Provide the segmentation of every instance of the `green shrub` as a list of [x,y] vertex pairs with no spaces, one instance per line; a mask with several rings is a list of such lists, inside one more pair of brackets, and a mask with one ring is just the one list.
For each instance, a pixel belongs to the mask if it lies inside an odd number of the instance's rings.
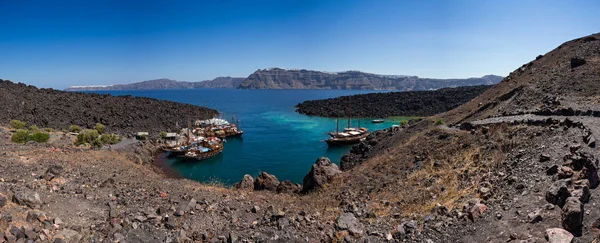
[[94,148],[102,148],[104,145],[100,139],[95,139],[96,140],[92,141],[92,143],[89,144]]
[[105,130],[105,126],[102,124],[101,123],[97,123],[94,128],[96,130],[101,134],[103,134]]
[[31,125],[30,127],[29,125],[29,131],[35,133],[35,132],[39,132],[39,128],[35,125]]
[[70,127],[69,125],[69,130],[70,132],[79,133],[82,131],[82,128],[76,125],[71,125]]
[[167,132],[163,132],[165,131],[161,132],[160,132],[159,136],[162,138],[165,138],[167,136]]
[[406,120],[402,120],[400,123],[401,126],[407,126],[408,125],[408,121]]
[[445,125],[445,123],[443,119],[438,119],[440,120],[435,121],[435,124],[436,126]]
[[11,120],[10,122],[10,126],[14,129],[25,129],[26,127],[26,123],[19,120]]
[[104,134],[100,137],[100,141],[104,144],[116,144],[122,141],[122,138],[119,136],[115,134]]
[[90,144],[91,144],[97,140],[99,141],[99,134],[97,130],[86,129],[85,131],[79,133],[75,142],[75,145]]
[[24,144],[26,142],[29,135],[29,132],[26,130],[20,129],[13,133],[11,137],[11,141],[15,143],[20,143]]
[[27,140],[30,141],[34,141],[40,143],[44,143],[48,141],[50,137],[51,136],[47,133],[37,131],[27,137]]

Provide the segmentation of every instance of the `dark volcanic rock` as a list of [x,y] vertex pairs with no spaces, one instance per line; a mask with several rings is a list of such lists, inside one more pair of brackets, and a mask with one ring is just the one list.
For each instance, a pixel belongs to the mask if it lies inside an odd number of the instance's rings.
[[117,96],[61,91],[50,89],[40,89],[20,83],[16,84],[9,81],[0,80],[0,102],[3,106],[3,112],[0,112],[0,123],[6,124],[12,119],[17,119],[25,122],[29,125],[36,125],[41,128],[46,127],[57,129],[66,129],[71,125],[78,125],[84,128],[93,128],[97,122],[106,125],[107,131],[125,134],[130,134],[141,131],[150,132],[150,136],[157,135],[162,131],[177,130],[176,124],[185,124],[191,114],[204,118],[210,118],[217,114],[216,110],[186,104],[147,98],[140,98],[128,96]]
[[234,185],[234,188],[238,189],[247,190],[252,190],[254,187],[254,180],[252,176],[248,174],[246,174],[241,180]]
[[545,197],[548,202],[561,207],[563,206],[567,198],[571,196],[569,191],[568,188],[568,180],[558,180],[551,186],[550,187],[546,193]]
[[321,157],[314,163],[311,169],[303,179],[303,185],[302,192],[307,192],[312,190],[316,188],[321,188],[322,186],[330,181],[332,177],[340,173],[341,173],[337,165],[332,163],[327,157]]
[[56,177],[60,176],[63,172],[64,170],[62,166],[58,165],[54,165],[47,169],[47,170],[44,174],[44,176],[43,176],[45,180],[49,181]]
[[353,117],[380,117],[403,116],[429,116],[450,110],[476,97],[491,87],[482,85],[468,87],[448,88],[432,91],[421,91],[378,93],[364,94],[319,100],[314,100],[306,101],[296,105],[297,111],[302,114],[326,117],[345,117],[349,106]]
[[0,193],[0,209],[6,205],[7,203],[7,199],[4,195]]
[[288,180],[283,180],[278,186],[276,191],[278,192],[276,193],[294,193],[299,192],[302,187],[301,185],[292,183],[292,182]]
[[254,189],[257,190],[261,190],[276,191],[280,183],[278,179],[273,175],[269,174],[265,172],[261,172],[254,182]]
[[574,57],[576,58],[571,58],[570,64],[571,66],[571,68],[575,68],[583,65],[587,62],[583,59],[579,58]]
[[562,211],[562,226],[571,232],[575,232],[581,229],[582,224],[583,220],[583,205],[577,197],[568,197]]

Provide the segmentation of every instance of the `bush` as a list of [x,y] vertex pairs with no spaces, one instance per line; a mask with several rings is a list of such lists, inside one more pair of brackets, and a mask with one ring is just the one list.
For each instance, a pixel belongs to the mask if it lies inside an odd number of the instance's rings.
[[71,125],[70,127],[69,125],[69,130],[70,132],[79,133],[82,131],[82,128],[76,125]]
[[50,137],[51,136],[47,133],[37,131],[27,137],[27,140],[30,141],[34,141],[40,143],[44,143],[48,141]]
[[96,130],[101,134],[103,134],[105,130],[105,126],[102,124],[101,123],[97,123],[94,128]]
[[[11,137],[11,141],[15,143],[20,143],[24,144],[26,142],[29,135],[29,132],[26,130],[20,129],[13,133]],[[11,122],[12,124],[12,121]]]
[[443,119],[440,119],[436,121],[435,124],[436,126],[445,125],[445,123]]
[[87,129],[84,131],[79,133],[75,142],[75,145],[89,144],[93,144],[96,141],[100,142],[99,138],[99,134],[97,130],[93,130]]
[[115,134],[104,134],[100,137],[100,141],[104,144],[116,144],[122,141],[122,138],[119,136]]
[[165,138],[167,136],[167,132],[163,132],[165,131],[161,132],[160,132],[159,136],[162,138]]
[[35,133],[35,132],[39,132],[39,128],[37,126],[33,125],[32,125],[30,126],[29,127],[29,131]]
[[408,121],[406,120],[402,120],[400,123],[401,126],[407,126],[408,125]]
[[10,122],[10,126],[14,129],[25,129],[26,127],[26,123],[19,120],[11,120]]

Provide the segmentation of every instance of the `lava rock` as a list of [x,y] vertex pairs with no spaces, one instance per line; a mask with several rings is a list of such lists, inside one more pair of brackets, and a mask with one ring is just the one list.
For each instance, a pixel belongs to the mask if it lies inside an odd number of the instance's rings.
[[571,68],[575,68],[583,65],[587,63],[586,62],[584,59],[576,57],[572,57],[574,58],[571,58],[570,63]]
[[299,192],[302,186],[298,184],[293,184],[291,181],[287,180],[283,180],[278,186],[276,191],[278,192],[276,193],[295,193]]
[[546,172],[547,175],[551,175],[550,176],[555,174],[558,173],[558,167],[559,169],[558,165],[553,165],[547,169]]
[[7,203],[7,199],[4,195],[0,193],[0,209],[4,207]]
[[567,198],[571,196],[570,193],[568,189],[568,180],[558,180],[552,184],[546,193],[545,197],[548,202],[561,207],[563,206]]
[[234,185],[234,188],[244,190],[252,190],[254,187],[254,180],[252,176],[248,174],[246,174],[241,180]]
[[254,180],[254,190],[261,190],[276,191],[280,183],[278,179],[273,175],[269,174],[265,172],[261,172],[258,177]]
[[303,186],[301,192],[305,193],[315,189],[320,188],[327,183],[336,175],[341,173],[341,171],[336,164],[331,163],[328,157],[322,157],[318,159],[313,165],[311,169],[303,179]]
[[59,165],[54,165],[50,167],[49,167],[44,174],[43,178],[47,181],[50,181],[55,178],[61,176],[64,171],[63,167]]
[[583,220],[583,205],[577,197],[568,197],[563,207],[561,215],[562,219],[562,227],[571,232],[575,232],[581,229]]
[[358,236],[362,235],[364,230],[364,226],[360,222],[352,213],[343,213],[337,218],[336,223],[336,225],[338,229],[343,230],[347,230],[352,234],[356,236]]
[[35,208],[41,206],[42,202],[38,193],[26,190],[19,190],[14,193],[13,197],[13,201],[18,204],[20,205],[27,206],[31,208]]

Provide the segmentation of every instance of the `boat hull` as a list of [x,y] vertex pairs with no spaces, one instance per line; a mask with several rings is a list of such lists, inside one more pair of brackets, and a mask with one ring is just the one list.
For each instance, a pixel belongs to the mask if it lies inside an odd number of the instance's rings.
[[368,133],[360,136],[348,138],[330,138],[325,140],[325,141],[328,145],[329,146],[343,146],[357,144],[364,140],[365,140],[368,135]]

